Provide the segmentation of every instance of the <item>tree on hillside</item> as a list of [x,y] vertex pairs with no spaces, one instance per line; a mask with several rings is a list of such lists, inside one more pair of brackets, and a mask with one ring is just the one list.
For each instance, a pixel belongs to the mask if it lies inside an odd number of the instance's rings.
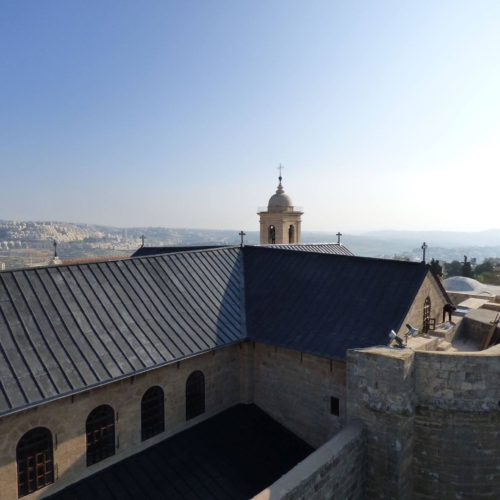
[[475,275],[478,276],[486,272],[492,272],[494,268],[494,267],[491,261],[487,260],[485,260],[482,264],[478,265],[475,269]]
[[445,273],[447,278],[453,277],[456,276],[462,276],[462,265],[459,261],[455,260],[450,263],[445,263],[444,266]]
[[443,275],[443,269],[439,262],[433,258],[432,257],[430,264],[431,269],[433,270],[436,275],[441,276]]

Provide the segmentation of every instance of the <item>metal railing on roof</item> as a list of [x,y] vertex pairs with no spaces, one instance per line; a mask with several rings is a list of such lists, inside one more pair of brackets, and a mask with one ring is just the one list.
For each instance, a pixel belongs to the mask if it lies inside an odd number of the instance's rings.
[[[285,211],[294,212],[303,212],[303,207],[301,206],[290,206],[292,207],[287,207],[287,210]],[[257,211],[258,213],[263,212],[268,212],[268,207],[266,206],[260,206],[262,207],[257,207]]]

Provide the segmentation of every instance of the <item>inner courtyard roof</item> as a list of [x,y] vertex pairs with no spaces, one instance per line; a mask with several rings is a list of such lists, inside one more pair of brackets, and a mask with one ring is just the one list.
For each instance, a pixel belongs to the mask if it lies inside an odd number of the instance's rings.
[[90,476],[59,492],[49,496],[48,500],[248,500],[269,486],[314,451],[312,447],[296,436],[253,404],[240,404],[120,462]]

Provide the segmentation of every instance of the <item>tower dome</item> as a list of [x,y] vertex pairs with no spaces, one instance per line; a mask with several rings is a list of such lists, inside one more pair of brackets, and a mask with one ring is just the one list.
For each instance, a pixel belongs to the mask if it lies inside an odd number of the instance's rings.
[[279,185],[275,194],[269,199],[268,208],[269,211],[280,211],[288,209],[293,207],[293,202],[290,196],[286,194],[283,188],[280,180]]
[[270,197],[267,208],[259,208],[258,214],[260,217],[260,244],[301,244],[301,217],[303,214],[301,207],[295,207],[290,196],[286,194],[283,188],[282,183],[281,171],[284,167],[280,164],[278,168],[280,171],[279,184],[275,194]]

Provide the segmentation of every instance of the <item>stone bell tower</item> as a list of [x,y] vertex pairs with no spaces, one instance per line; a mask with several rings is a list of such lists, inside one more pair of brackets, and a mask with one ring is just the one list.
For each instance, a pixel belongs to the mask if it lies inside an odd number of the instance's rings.
[[280,164],[279,171],[280,169],[279,184],[276,193],[270,198],[267,209],[260,209],[258,213],[260,217],[260,244],[301,244],[301,217],[303,214],[301,207],[295,207],[290,196],[286,194],[281,183],[282,179],[281,172],[282,167]]

